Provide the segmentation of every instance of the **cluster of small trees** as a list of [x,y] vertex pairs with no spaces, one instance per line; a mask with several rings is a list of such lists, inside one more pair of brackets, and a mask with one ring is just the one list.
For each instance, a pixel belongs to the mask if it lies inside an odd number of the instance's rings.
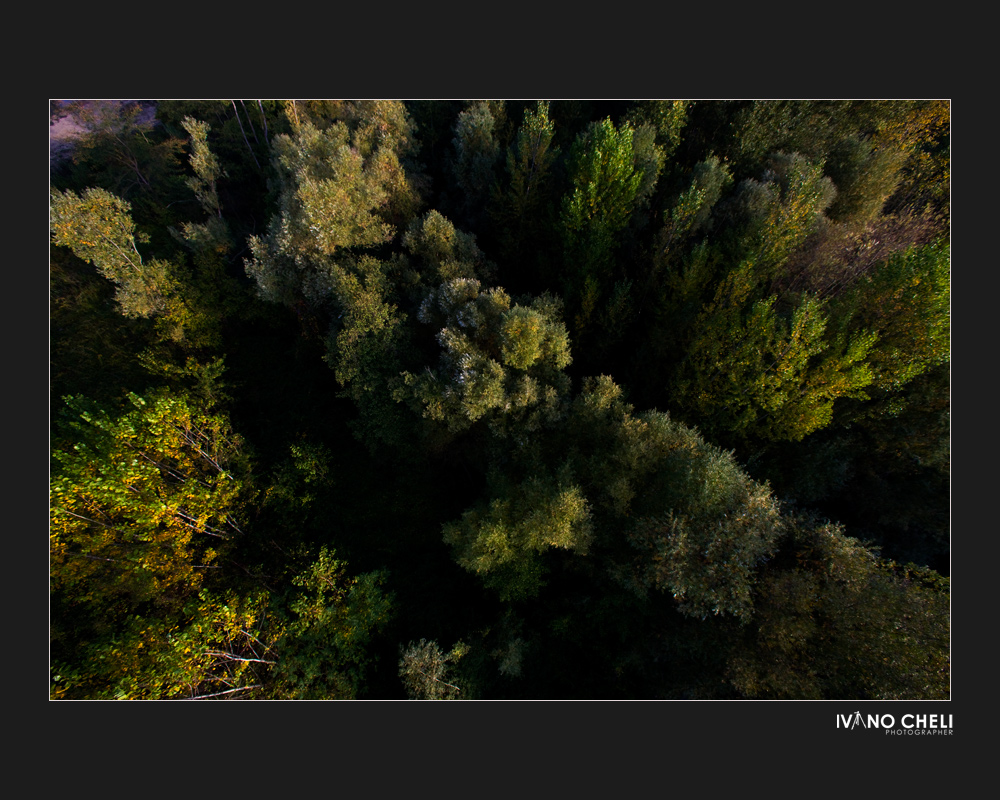
[[[53,294],[52,651],[54,697],[214,698],[485,697],[942,698],[949,693],[948,580],[927,566],[947,557],[949,291],[947,103],[937,102],[580,102],[177,101],[158,103],[158,127],[144,130],[129,113],[95,122],[72,163],[54,172],[51,209]],[[120,164],[140,176],[124,191]]]

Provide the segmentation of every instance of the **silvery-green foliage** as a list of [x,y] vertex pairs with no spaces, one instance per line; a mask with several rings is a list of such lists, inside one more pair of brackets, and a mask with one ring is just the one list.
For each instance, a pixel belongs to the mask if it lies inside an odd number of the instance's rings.
[[461,699],[461,687],[453,682],[450,670],[469,650],[469,646],[460,641],[447,653],[441,650],[437,642],[420,639],[420,642],[410,642],[405,648],[401,648],[401,657],[399,663],[399,673],[410,699],[435,700]]
[[124,315],[130,317],[149,317],[167,312],[169,299],[176,289],[170,264],[160,259],[143,260],[136,241],[144,241],[143,234],[137,233],[131,214],[131,204],[103,189],[89,187],[81,196],[71,191],[52,191],[50,198],[50,226],[53,243],[71,248],[77,257],[94,264],[100,274],[117,285],[116,298]]
[[500,288],[483,289],[479,281],[467,278],[455,278],[428,292],[417,314],[418,320],[437,329],[436,339],[441,349],[437,369],[426,368],[421,374],[404,373],[407,389],[396,394],[400,400],[409,400],[424,417],[443,423],[453,433],[463,430],[488,414],[497,433],[505,427],[504,415],[514,414],[542,403],[550,403],[568,388],[568,380],[562,371],[570,362],[568,335],[558,316],[560,304],[551,297],[541,297],[528,306],[512,305],[511,298]]
[[396,218],[411,212],[419,202],[398,160],[410,143],[410,125],[401,104],[377,103],[348,104],[344,119],[321,129],[306,121],[298,125],[292,135],[275,136],[272,145],[273,159],[280,186],[277,211],[264,237],[250,237],[251,258],[246,261],[246,271],[256,282],[261,298],[292,305],[302,295],[315,306],[335,297],[335,263],[350,252],[385,244],[397,233]]
[[633,135],[633,159],[635,168],[642,176],[636,195],[635,202],[640,206],[648,205],[665,162],[665,153],[656,143],[656,128],[651,124],[641,124],[635,128]]
[[604,546],[617,550],[619,536],[629,542],[633,551],[608,571],[641,595],[651,588],[671,592],[683,613],[695,616],[726,613],[746,618],[752,610],[752,589],[756,571],[770,555],[781,528],[779,509],[767,486],[756,483],[739,467],[732,455],[704,442],[697,432],[662,412],[650,411],[637,416],[621,397],[621,389],[607,376],[588,380],[568,411],[566,449],[573,453],[572,467],[582,485],[587,486],[595,520],[595,534]]
[[189,135],[192,152],[190,158],[190,163],[195,172],[195,177],[188,179],[187,184],[193,191],[206,213],[216,218],[221,218],[221,205],[218,195],[216,183],[218,178],[226,175],[215,155],[209,148],[207,138],[211,129],[208,124],[186,116],[181,123]]
[[488,101],[476,101],[459,114],[455,126],[455,133],[452,143],[454,152],[452,170],[456,184],[462,191],[466,208],[470,214],[483,207],[495,180],[494,167],[500,155],[500,146],[494,134],[494,116]]
[[416,260],[419,272],[424,282],[434,285],[457,278],[484,279],[490,276],[492,268],[477,245],[475,237],[457,229],[446,217],[436,210],[432,210],[411,223],[403,237],[402,244]]
[[834,201],[837,191],[831,180],[823,174],[823,163],[811,161],[801,154],[777,152],[769,157],[768,167],[759,180],[747,179],[741,183],[734,199],[736,221],[744,228],[741,237],[749,261],[754,262],[756,274],[763,278],[776,274],[796,248],[800,247],[821,222],[824,213]]
[[712,210],[724,191],[733,182],[729,168],[714,155],[696,165],[692,173],[692,180],[689,188],[679,196],[671,209],[665,213],[665,224],[660,243],[661,248],[667,250],[680,244],[687,236],[692,235],[705,228],[709,220]]

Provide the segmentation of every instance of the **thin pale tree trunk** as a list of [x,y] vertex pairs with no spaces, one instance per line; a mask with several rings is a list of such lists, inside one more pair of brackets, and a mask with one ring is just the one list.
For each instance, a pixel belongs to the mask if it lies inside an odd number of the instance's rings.
[[259,145],[259,140],[256,134],[255,127],[252,122],[252,119],[249,112],[245,106],[245,102],[241,99],[240,104],[244,109],[244,111],[248,119],[248,123],[251,128],[251,131],[255,138],[255,142]]
[[266,143],[269,145],[269,138],[267,125],[266,118],[263,106],[261,100],[258,100],[258,106],[259,106],[263,122],[265,138]]
[[261,169],[260,165],[251,147],[247,138],[239,116],[238,110],[235,103],[235,100],[231,100],[238,123],[241,129],[242,134],[247,147],[250,152],[257,167]]

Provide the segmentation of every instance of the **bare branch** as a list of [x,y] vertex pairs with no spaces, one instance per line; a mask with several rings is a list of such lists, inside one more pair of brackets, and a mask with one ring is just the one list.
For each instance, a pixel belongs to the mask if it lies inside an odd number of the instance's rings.
[[254,685],[245,687],[241,687],[221,692],[205,695],[201,695],[188,698],[181,698],[185,700],[196,700],[205,699],[231,694],[237,692],[255,689],[262,688],[261,684]]
[[424,672],[419,667],[415,667],[421,674],[436,682],[438,682],[455,689],[460,692],[460,688],[452,684],[446,682]]
[[225,658],[229,660],[243,662],[253,662],[269,664],[275,664],[278,662],[257,658],[248,658],[237,656],[231,653],[219,651],[210,651],[205,651],[206,655]]

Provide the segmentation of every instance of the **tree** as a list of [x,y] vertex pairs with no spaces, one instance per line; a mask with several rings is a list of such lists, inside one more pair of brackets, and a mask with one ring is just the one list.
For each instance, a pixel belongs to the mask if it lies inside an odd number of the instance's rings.
[[386,578],[383,573],[367,573],[354,578],[347,576],[345,563],[335,558],[335,551],[323,546],[311,567],[292,581],[300,589],[288,605],[291,614],[274,677],[277,696],[291,699],[353,699],[363,693],[367,669],[372,659],[369,650],[370,641],[388,624],[392,610],[392,597],[380,589]]
[[946,243],[938,243],[894,254],[858,280],[840,300],[838,311],[845,316],[851,315],[854,326],[864,326],[879,335],[869,357],[875,386],[884,391],[895,391],[926,371],[949,360],[950,338],[950,249]]
[[949,581],[927,569],[884,562],[835,525],[811,518],[792,518],[781,548],[789,555],[762,576],[758,589],[757,613],[732,652],[727,677],[745,697],[765,699],[828,699],[848,697],[860,699],[946,699],[950,696],[949,619]]
[[669,256],[671,250],[707,226],[712,211],[724,192],[732,183],[733,179],[728,167],[713,155],[696,165],[692,172],[692,181],[688,189],[679,196],[669,211],[664,213],[664,225],[658,243],[662,256]]
[[316,113],[300,114],[292,107],[294,134],[274,137],[273,149],[280,178],[279,211],[272,219],[267,238],[250,237],[251,259],[246,260],[246,272],[255,280],[259,297],[288,305],[316,328],[327,325],[327,361],[361,413],[354,430],[372,447],[401,441],[400,424],[391,394],[407,343],[399,301],[404,298],[400,273],[406,271],[405,259],[380,260],[373,252],[396,236],[398,223],[408,223],[420,200],[399,160],[411,149],[412,125],[402,103],[358,102],[327,106],[328,118],[321,129],[308,120]]
[[174,286],[167,263],[157,259],[144,262],[137,246],[137,237],[129,203],[102,189],[87,189],[81,196],[71,191],[61,192],[53,189],[50,200],[52,240],[55,244],[68,247],[80,258],[95,265],[99,273],[116,284],[119,305],[126,316],[143,317],[164,313]]
[[509,149],[506,158],[509,187],[506,192],[494,191],[491,212],[493,222],[500,232],[500,246],[507,260],[514,265],[525,259],[536,244],[550,221],[545,218],[551,187],[553,165],[559,155],[559,148],[553,146],[554,124],[549,116],[549,104],[539,100],[534,109],[526,109],[517,135],[516,146]]
[[[825,161],[825,171],[837,186],[838,198],[829,210],[832,218],[854,227],[875,221],[884,208],[922,213],[929,205],[938,216],[947,205],[947,131],[949,111],[947,101],[757,101],[742,109],[733,120],[734,136],[728,151],[741,170],[750,171],[768,151],[796,151],[815,161]],[[917,200],[912,176],[922,174],[928,187],[921,200]]]
[[412,221],[402,240],[403,247],[417,261],[413,266],[417,273],[411,282],[423,289],[438,287],[442,282],[458,278],[472,279],[491,278],[494,268],[477,245],[476,237],[457,229],[449,219],[436,210],[431,210],[420,218]]
[[66,105],[79,134],[72,147],[72,168],[58,167],[54,172],[52,185],[59,188],[80,191],[84,188],[100,188],[129,202],[141,223],[155,226],[154,235],[175,220],[173,206],[181,207],[185,200],[182,135],[168,133],[157,127],[147,105],[129,101],[77,101]]
[[[740,224],[730,252],[743,259],[730,271],[718,270],[718,263],[698,258],[681,274],[668,274],[668,284],[681,289],[672,301],[690,322],[692,335],[683,346],[686,356],[671,384],[672,401],[713,437],[727,437],[731,440],[798,440],[830,423],[837,398],[868,399],[863,390],[873,382],[873,372],[865,359],[875,344],[877,333],[848,323],[842,314],[835,314],[831,325],[831,308],[815,297],[805,294],[768,295],[778,283],[791,254],[804,245],[835,194],[831,182],[822,175],[821,167],[798,155],[773,154],[764,181],[744,180],[732,201],[730,214]],[[698,189],[693,188],[690,212],[678,207],[676,223],[680,227],[685,219],[698,220]],[[692,306],[715,279],[714,298],[707,299],[696,317],[689,314]],[[722,177],[707,164],[709,176]],[[722,275],[717,279],[708,268],[713,267]]]
[[771,155],[762,181],[748,179],[740,183],[734,202],[737,217],[743,229],[738,235],[741,255],[753,261],[759,279],[771,278],[779,272],[793,252],[802,245],[820,223],[823,213],[835,199],[836,189],[830,179],[823,175],[821,162],[811,162],[801,154],[777,152]]
[[190,161],[196,177],[188,179],[188,185],[195,194],[205,211],[211,216],[222,217],[222,213],[216,185],[217,180],[224,175],[218,160],[209,147],[207,139],[210,128],[208,124],[186,116],[181,123],[189,135],[192,150]]
[[530,306],[511,305],[511,299],[501,288],[483,290],[478,280],[455,278],[428,293],[418,312],[418,320],[438,331],[436,338],[441,350],[437,368],[417,373],[403,372],[404,386],[395,395],[427,419],[442,424],[451,435],[467,429],[484,417],[493,430],[524,433],[531,430],[569,384],[562,370],[570,363],[569,339],[560,317],[559,302],[549,296],[534,299]]
[[335,259],[386,243],[395,235],[398,222],[407,222],[418,201],[398,160],[410,145],[410,124],[402,104],[375,103],[354,105],[344,121],[337,120],[323,130],[306,121],[298,125],[293,136],[277,135],[272,145],[280,182],[279,213],[273,217],[266,238],[250,237],[251,258],[246,261],[247,272],[256,282],[260,297],[292,306],[304,299],[314,307],[320,307],[335,294]]
[[262,691],[277,656],[274,647],[282,632],[280,625],[275,625],[269,613],[269,596],[261,591],[242,597],[230,592],[220,596],[202,590],[175,615],[130,615],[112,638],[78,643],[73,664],[55,660],[52,699],[122,699],[133,700],[190,699],[256,699],[264,696]]
[[642,124],[634,128],[632,145],[635,168],[642,178],[636,193],[636,205],[641,208],[649,205],[651,197],[655,189],[666,160],[665,152],[657,143],[657,132],[654,126],[650,124]]
[[[578,337],[595,318],[600,305],[606,306],[602,326],[606,332],[619,332],[627,317],[629,283],[622,281],[623,270],[616,269],[615,256],[620,236],[643,201],[653,189],[664,159],[650,135],[641,135],[626,123],[617,129],[609,118],[591,125],[575,139],[568,155],[569,192],[564,196],[560,221],[563,231],[566,272],[566,293],[569,306],[574,309],[573,326]],[[615,278],[620,278],[617,286],[618,302],[608,302],[608,293]]]
[[669,159],[681,142],[682,134],[688,119],[688,108],[691,101],[679,100],[658,100],[641,102],[630,115],[636,128],[645,123],[652,125],[655,130],[656,143],[662,152],[664,159]]
[[566,474],[556,477],[533,477],[519,485],[503,487],[499,496],[464,513],[460,522],[445,524],[443,531],[444,541],[452,547],[457,561],[462,567],[479,575],[487,587],[496,591],[502,601],[523,600],[537,595],[543,585],[544,567],[539,556],[550,548],[559,548],[586,555],[592,535],[589,507],[580,487],[570,482],[571,476]]
[[568,156],[571,187],[563,202],[561,222],[566,236],[567,259],[583,276],[597,279],[610,269],[615,236],[628,224],[644,175],[634,164],[633,140],[634,130],[627,124],[618,130],[610,119],[593,123],[575,139]]
[[647,328],[643,350],[652,357],[646,359],[643,374],[650,383],[658,379],[650,373],[659,373],[658,380],[664,380],[660,370],[672,351],[685,336],[699,310],[707,299],[707,292],[719,269],[720,251],[712,249],[704,237],[698,245],[690,246],[697,234],[707,235],[712,223],[712,213],[723,194],[732,183],[732,176],[727,166],[714,155],[694,166],[690,184],[664,213],[662,227],[657,235],[652,259],[641,288],[640,311],[646,312]]
[[720,286],[716,301],[703,311],[696,324],[700,334],[690,347],[686,361],[674,386],[675,402],[713,435],[729,435],[738,439],[799,440],[832,422],[834,402],[839,398],[868,399],[864,391],[873,381],[872,368],[866,361],[878,335],[869,331],[839,331],[827,336],[828,317],[823,304],[806,295],[787,318],[775,313],[775,297],[757,301],[751,306],[728,305],[724,298],[731,287],[730,303],[740,294],[739,286],[747,271],[739,270]]
[[183,222],[179,231],[171,229],[174,236],[190,252],[193,269],[184,270],[178,265],[176,272],[183,281],[182,301],[185,308],[183,334],[187,343],[196,348],[217,348],[220,343],[222,323],[228,317],[243,309],[245,292],[228,272],[227,257],[234,246],[234,238],[227,222],[223,217],[217,182],[226,174],[208,143],[209,125],[186,116],[182,122],[190,137],[190,162],[196,176],[188,179],[188,185],[209,217],[205,222]]
[[[201,614],[193,610],[201,589],[211,583],[213,572],[220,570],[232,541],[242,534],[238,520],[249,489],[232,469],[241,460],[240,443],[223,416],[207,414],[187,399],[160,393],[148,397],[130,396],[131,409],[115,416],[79,398],[66,398],[70,419],[59,432],[51,488],[50,553],[54,609],[59,609],[53,629],[53,659],[63,664],[60,693],[75,683],[102,696],[149,697],[181,690],[170,674],[189,669],[188,651],[178,650],[170,634]],[[93,670],[80,668],[93,658]]]
[[910,142],[914,143],[902,168],[900,182],[896,192],[886,203],[886,210],[895,213],[906,211],[914,213],[929,212],[929,216],[937,222],[939,230],[943,234],[948,230],[950,197],[950,105],[948,101],[937,100],[918,104],[910,124],[901,128],[910,134]]
[[830,215],[834,220],[856,224],[865,224],[874,220],[881,212],[887,200],[895,193],[901,178],[901,170],[906,158],[906,153],[900,149],[880,148],[868,138],[852,136],[837,143],[832,150],[826,169],[839,189],[837,199],[831,206]]
[[[275,140],[275,157],[281,168],[283,186],[281,199],[282,213],[272,224],[268,242],[271,250],[297,259],[332,257],[345,248],[370,247],[387,241],[393,233],[392,226],[376,213],[386,201],[388,194],[366,167],[365,159],[350,143],[350,131],[344,123],[336,123],[322,132],[307,123],[299,128],[294,138],[282,135]],[[259,239],[254,246],[255,261],[248,264],[248,270],[261,283],[259,273],[265,267],[263,244]]]
[[709,614],[748,617],[752,610],[752,588],[757,570],[769,556],[781,525],[778,507],[768,488],[750,479],[729,454],[704,442],[696,432],[661,412],[651,411],[637,416],[622,398],[621,388],[608,378],[589,379],[572,405],[566,424],[566,433],[572,438],[561,446],[574,454],[570,461],[579,483],[587,488],[594,515],[595,549],[605,553],[607,573],[641,597],[652,588],[671,593],[681,613],[702,618]]
[[934,220],[928,215],[904,214],[898,215],[883,215],[861,228],[822,219],[816,229],[790,257],[772,284],[771,290],[785,296],[798,292],[812,292],[824,299],[832,300],[850,292],[856,282],[895,254],[917,247],[933,243],[937,238]]
[[148,242],[148,237],[136,231],[129,203],[101,189],[86,189],[82,195],[52,190],[50,228],[53,243],[70,248],[76,256],[93,264],[100,275],[115,283],[117,302],[122,313],[129,318],[155,318],[161,339],[196,348],[217,344],[218,309],[229,304],[221,298],[236,295],[236,288],[226,279],[220,258],[231,245],[225,222],[215,216],[206,224],[184,223],[183,234],[174,234],[193,251],[201,274],[194,279],[180,261],[169,261],[156,257],[144,259],[136,243]]
[[461,642],[457,643],[450,652],[444,653],[435,641],[428,642],[422,638],[418,643],[410,642],[406,648],[400,648],[401,654],[399,665],[399,673],[410,699],[443,700],[460,698],[462,688],[450,682],[452,678],[448,670],[468,652],[468,646]]
[[400,374],[403,369],[403,354],[407,348],[409,333],[404,324],[406,317],[392,300],[395,293],[392,278],[393,266],[367,256],[357,259],[346,259],[333,266],[330,275],[337,302],[342,310],[331,324],[326,340],[326,361],[333,368],[346,396],[352,399],[360,415],[353,425],[356,435],[373,449],[385,444],[398,445],[405,440],[404,423],[392,393],[401,385]]
[[77,444],[54,452],[58,468],[52,479],[51,554],[55,586],[71,592],[79,603],[90,599],[106,602],[109,595],[126,597],[130,602],[151,601],[161,604],[176,603],[197,589],[226,542],[240,531],[235,517],[244,487],[226,466],[240,455],[240,439],[232,434],[224,417],[205,414],[189,401],[161,393],[148,398],[130,395],[131,410],[116,418],[80,398],[67,398],[67,408],[80,418],[68,427]]
[[538,596],[544,587],[549,552],[565,551],[564,563],[574,563],[595,581],[602,573],[642,598],[653,588],[671,592],[681,612],[702,618],[709,613],[747,617],[752,612],[752,588],[757,570],[769,555],[781,525],[778,508],[768,489],[750,480],[730,455],[704,443],[694,431],[656,411],[638,415],[621,398],[621,389],[607,376],[586,381],[580,395],[563,400],[529,437],[515,431],[502,455],[497,455],[488,482],[488,496],[444,528],[444,536],[459,563],[509,602]]
[[462,206],[464,217],[476,223],[495,183],[494,167],[502,149],[494,133],[495,120],[493,104],[487,101],[476,101],[459,114],[455,126],[455,134],[452,142],[453,152],[452,169],[455,183],[463,197]]

